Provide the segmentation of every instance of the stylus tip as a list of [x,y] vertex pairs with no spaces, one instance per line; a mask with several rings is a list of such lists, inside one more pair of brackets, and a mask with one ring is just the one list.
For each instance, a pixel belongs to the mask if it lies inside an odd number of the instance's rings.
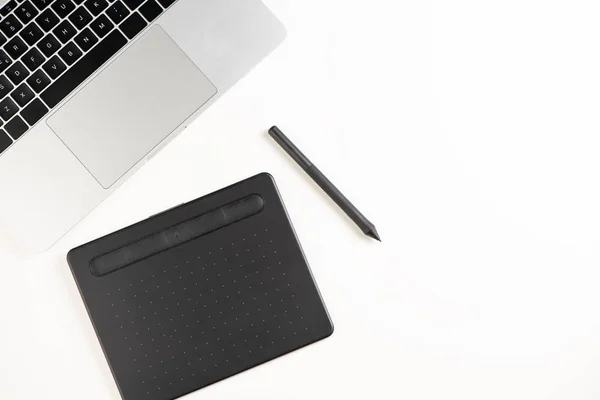
[[371,230],[366,233],[366,235],[372,238],[381,242],[381,239],[376,229],[373,227]]

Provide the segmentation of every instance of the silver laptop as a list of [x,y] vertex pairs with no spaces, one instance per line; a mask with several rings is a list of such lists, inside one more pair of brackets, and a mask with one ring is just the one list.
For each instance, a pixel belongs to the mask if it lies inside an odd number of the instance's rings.
[[121,183],[216,100],[284,39],[285,29],[260,0],[12,0],[4,3],[0,12],[0,240],[28,250],[39,251],[47,249],[103,200]]

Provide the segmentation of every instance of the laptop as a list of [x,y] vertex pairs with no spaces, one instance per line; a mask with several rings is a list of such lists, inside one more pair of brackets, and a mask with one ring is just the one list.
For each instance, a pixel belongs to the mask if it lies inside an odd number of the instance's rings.
[[0,5],[0,240],[28,251],[46,250],[94,208],[142,165],[283,41],[286,30],[260,0],[11,0]]

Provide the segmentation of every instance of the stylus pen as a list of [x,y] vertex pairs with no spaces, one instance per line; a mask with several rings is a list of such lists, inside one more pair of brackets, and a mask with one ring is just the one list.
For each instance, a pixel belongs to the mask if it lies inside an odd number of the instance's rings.
[[308,159],[278,127],[274,126],[269,130],[269,134],[288,154],[325,192],[353,221],[362,230],[364,234],[379,241],[381,241],[374,225],[347,199],[325,175]]

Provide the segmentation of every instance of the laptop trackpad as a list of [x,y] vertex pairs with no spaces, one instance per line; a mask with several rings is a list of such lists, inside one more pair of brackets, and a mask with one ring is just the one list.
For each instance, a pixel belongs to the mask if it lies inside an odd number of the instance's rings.
[[144,35],[48,119],[47,123],[105,189],[111,186],[213,96],[218,92],[216,88],[167,34],[159,26],[155,26]]

